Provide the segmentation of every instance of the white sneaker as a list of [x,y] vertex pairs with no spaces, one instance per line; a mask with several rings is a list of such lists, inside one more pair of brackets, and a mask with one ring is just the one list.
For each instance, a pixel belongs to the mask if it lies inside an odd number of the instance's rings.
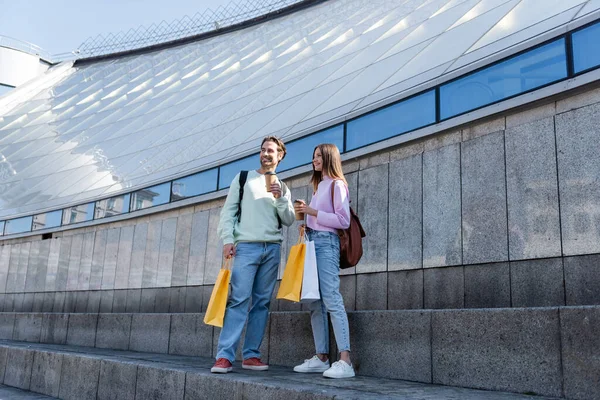
[[324,377],[333,378],[350,378],[355,376],[355,373],[353,367],[344,361],[340,360],[332,364],[332,367],[325,371],[323,374]]
[[321,373],[329,369],[330,367],[329,361],[321,361],[318,356],[314,355],[311,359],[304,360],[303,364],[295,366],[293,370],[300,373]]

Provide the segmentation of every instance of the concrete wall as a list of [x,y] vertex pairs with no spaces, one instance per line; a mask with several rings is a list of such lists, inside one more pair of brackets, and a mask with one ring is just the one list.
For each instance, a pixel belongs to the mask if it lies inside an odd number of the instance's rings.
[[[347,160],[344,164],[354,205],[368,234],[364,241],[364,256],[358,267],[342,272],[342,289],[348,310],[552,306],[600,304],[600,93],[600,89],[590,88],[583,92],[467,126],[360,159]],[[215,234],[223,199],[153,215],[54,234],[54,238],[42,241],[40,236],[0,241],[0,311],[109,312],[202,312],[221,264],[221,244]],[[310,196],[307,175],[288,180],[294,198]],[[283,261],[298,232],[295,226],[285,230]],[[272,305],[274,310],[300,310],[301,306],[285,302]]]

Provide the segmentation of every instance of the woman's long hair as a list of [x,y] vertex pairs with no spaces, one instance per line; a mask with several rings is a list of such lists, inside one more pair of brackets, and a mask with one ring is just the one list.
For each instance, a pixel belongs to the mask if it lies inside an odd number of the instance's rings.
[[320,150],[322,157],[322,171],[316,171],[313,163],[313,174],[311,180],[313,187],[313,191],[316,192],[319,184],[323,179],[324,174],[335,180],[338,179],[343,181],[347,187],[347,182],[343,174],[340,153],[336,145],[332,144],[321,144],[316,146],[313,152],[313,158],[316,151],[318,148]]

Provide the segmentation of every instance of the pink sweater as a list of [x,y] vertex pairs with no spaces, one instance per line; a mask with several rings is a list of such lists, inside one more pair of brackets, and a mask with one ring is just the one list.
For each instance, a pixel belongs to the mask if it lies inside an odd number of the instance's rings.
[[[340,180],[333,181],[330,177],[325,176],[318,186],[316,193],[314,193],[309,206],[318,211],[317,217],[307,215],[307,226],[313,230],[326,231],[337,233],[337,229],[346,229],[350,226],[349,193],[347,186]],[[334,195],[335,210],[332,204],[331,191],[331,185],[335,182]]]

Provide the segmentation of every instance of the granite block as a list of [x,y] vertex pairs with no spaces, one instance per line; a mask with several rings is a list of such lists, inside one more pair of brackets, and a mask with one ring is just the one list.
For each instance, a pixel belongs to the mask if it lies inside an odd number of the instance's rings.
[[168,314],[134,314],[132,320],[129,347],[132,351],[163,353],[168,353],[169,347],[170,320],[171,316]]
[[134,399],[135,395],[137,375],[137,364],[107,360],[101,361],[97,398],[99,400],[111,400]]
[[361,273],[386,271],[387,267],[388,237],[388,217],[387,212],[389,203],[388,202],[389,173],[388,164],[387,164],[359,171],[359,187],[358,208],[357,213],[360,217],[362,225],[367,235],[363,240],[363,255],[360,262],[356,267],[357,273]]
[[[431,370],[431,312],[425,311],[370,311],[349,313],[349,319],[352,356],[352,362],[361,375],[365,375],[430,383],[432,379]],[[381,358],[382,353],[387,356]]]
[[66,344],[69,318],[69,314],[52,313],[54,314],[43,314],[40,343],[60,344]]
[[558,309],[483,309],[471,310],[434,311],[432,321],[432,355],[433,383],[454,386],[458,386],[524,393],[528,392],[546,396],[561,397],[560,331],[558,313]]
[[100,301],[99,310],[98,312],[103,313],[111,313],[114,299],[114,291],[112,290],[104,290],[100,292],[101,299],[100,297]]
[[193,217],[192,213],[180,215],[177,219],[177,223],[175,239],[171,285],[176,286],[183,286],[187,284],[187,279],[190,250],[192,227]]
[[7,293],[5,296],[4,303],[4,307],[3,311],[6,312],[13,312],[14,310],[14,304],[15,294],[11,293]]
[[388,264],[388,271],[418,269],[422,267],[422,253],[423,201],[422,190],[423,168],[422,154],[394,162],[389,165],[389,205]]
[[460,144],[455,144],[432,151],[427,152],[423,154],[423,268],[446,266],[462,264],[461,207],[460,152]]
[[98,315],[96,314],[70,314],[69,318],[67,336],[67,344],[70,345],[94,347],[96,334]]
[[560,308],[561,339],[562,347],[562,368],[564,384],[564,397],[572,399],[590,399],[597,398],[600,393],[600,335],[600,307],[585,307],[571,308]]
[[464,271],[463,267],[448,267],[442,268],[428,269],[424,270],[424,308],[429,309],[454,308],[464,308]]
[[81,259],[83,248],[83,234],[78,234],[73,236],[70,248],[70,252],[68,256],[68,261],[66,285],[65,290],[71,291],[78,289],[78,284],[79,268],[81,263]]
[[145,251],[143,268],[142,271],[142,288],[148,288],[156,286],[159,261],[161,232],[162,228],[162,221],[160,220],[150,221],[148,228],[148,233]]
[[[49,241],[50,243],[47,266],[47,273],[45,279],[44,285],[41,290],[48,292],[53,292],[56,290],[63,290],[62,288],[58,289],[56,287],[56,281],[58,274],[59,261],[60,253],[61,242],[61,238],[55,238]],[[1,287],[1,280],[0,282],[0,289]],[[52,306],[51,304],[50,311],[51,311]]]
[[89,296],[90,292],[86,290],[82,291],[80,291],[76,292],[75,308],[75,312],[80,313],[85,313],[87,310]]
[[94,244],[95,242],[95,231],[91,231],[83,234],[83,240],[81,254],[81,259],[79,265],[78,275],[77,280],[77,289],[83,291],[90,290],[90,283],[92,264]]
[[34,281],[34,290],[37,292],[41,292],[45,291],[46,282],[48,273],[48,263],[50,248],[51,240],[42,240],[40,243],[39,254],[38,252],[37,270],[35,276],[33,277]]
[[34,297],[33,306],[31,311],[34,312],[38,313],[42,312],[43,308],[44,297],[44,293],[40,292],[36,292],[35,294],[34,292]]
[[484,264],[464,267],[464,300],[466,308],[490,308],[511,307],[510,274],[510,268],[508,263],[495,263],[493,264]]
[[203,295],[207,287],[203,286],[189,286],[186,288],[185,309],[185,313],[196,313],[201,312],[205,310],[207,305],[210,298],[210,294],[213,286],[209,286],[210,290],[207,294],[208,298],[206,301],[206,305],[203,304]]
[[92,261],[90,270],[89,289],[94,290],[102,289],[102,279],[106,250],[108,231],[107,229],[102,229],[97,231],[96,231],[93,250],[92,257]]
[[[32,247],[32,242],[26,242],[21,244],[20,251],[19,260],[19,264],[18,268],[17,273],[16,283],[13,289],[18,292],[22,292],[26,291],[26,282],[27,272],[30,264],[34,269],[35,255],[35,246],[32,253],[31,249]],[[30,254],[32,254],[31,261],[30,258]],[[28,310],[24,312],[29,312],[32,310]]]
[[31,378],[34,355],[35,351],[22,348],[7,348],[6,368],[3,383],[6,385],[26,390],[30,389]]
[[6,347],[0,347],[0,375],[2,384],[5,376],[6,367],[7,363],[8,348]]
[[127,290],[115,290],[114,293],[113,297],[112,312],[115,313],[121,313],[126,312],[127,300]]
[[357,275],[346,275],[344,276],[340,276],[340,292],[343,298],[346,311],[352,311],[356,309],[356,301]]
[[37,313],[35,314],[16,314],[13,335],[13,340],[31,342],[38,343],[40,339],[42,324],[42,313]]
[[192,221],[190,244],[189,257],[187,267],[187,272],[186,285],[202,285],[204,281],[204,276],[206,260],[207,245],[209,233],[209,216],[210,212],[208,210],[204,211],[200,211],[193,214]]
[[100,288],[104,290],[109,290],[114,289],[115,283],[116,269],[120,236],[120,229],[116,229],[108,229],[106,243],[104,258],[104,264],[101,271],[101,284]]
[[[146,245],[148,237],[148,231],[149,227],[148,223],[139,223],[135,227],[132,246],[132,250],[130,258],[131,261],[129,271],[128,284],[123,287],[132,288],[142,288],[142,283]],[[131,312],[128,308],[127,312]]]
[[72,237],[61,237],[60,240],[60,246],[58,263],[57,272],[55,283],[55,290],[60,291],[66,290],[67,284],[70,252],[71,254]]
[[26,256],[28,262],[24,269],[22,269],[20,264],[19,275],[20,276],[24,275],[24,292],[36,292],[36,278],[40,261],[39,253],[40,249],[41,241],[34,241],[25,243],[29,246],[29,250],[27,254],[23,254],[23,248],[22,251],[22,256]]
[[42,351],[36,351],[34,355],[30,389],[32,392],[41,393],[49,396],[56,397],[59,395],[60,380],[61,374],[63,355],[59,353],[55,353]]
[[412,270],[410,271],[397,271],[388,273],[388,283],[387,298],[388,309],[392,310],[407,309],[423,309],[423,281],[424,277],[423,270]]
[[169,294],[169,308],[168,313],[185,313],[186,297],[186,287],[171,287]]
[[564,258],[564,271],[566,295],[566,305],[595,305],[600,304],[600,255],[589,255],[585,256],[568,257]]
[[598,217],[597,206],[600,202],[600,159],[598,155],[600,151],[600,142],[598,138],[600,131],[600,103],[589,106],[555,116],[556,137],[561,220],[563,247],[563,255],[567,256],[596,253],[600,253],[600,218]]
[[139,312],[144,313],[153,313],[155,308],[155,303],[157,295],[159,289],[155,288],[150,288],[146,289],[142,289],[141,292],[140,308]]
[[184,399],[186,373],[184,371],[164,368],[155,368],[147,366],[139,366],[137,374],[136,393],[136,399],[153,400],[163,400]]
[[135,313],[140,312],[141,294],[141,289],[128,289],[127,292],[126,308],[126,312],[131,313]]
[[204,314],[197,314],[184,314],[172,315],[171,319],[169,349],[169,354],[209,357],[211,353],[213,342],[213,327],[203,323]]
[[163,221],[160,240],[160,245],[157,274],[155,284],[155,286],[164,287],[171,287],[172,274],[176,235],[177,225],[177,218],[167,218]]
[[[270,326],[269,349],[269,362],[274,365],[293,366],[305,359],[310,358],[315,352],[315,348],[310,320],[310,316],[308,312],[295,312],[291,313],[273,312],[270,317],[271,322]],[[294,346],[290,346],[289,343],[294,343]]]
[[508,261],[506,193],[505,163],[504,154],[504,135],[502,131],[462,143],[461,171],[462,179],[462,218],[463,264],[473,264]]
[[95,347],[99,348],[103,348],[123,350],[128,350],[129,346],[130,335],[132,320],[132,314],[100,314],[98,317],[98,325],[96,335]]
[[556,164],[556,153],[554,131],[554,119],[552,117],[506,129],[506,166],[509,250],[510,260],[530,259],[561,256],[557,169]]
[[59,398],[69,400],[92,400],[96,399],[97,395],[101,360],[78,355],[64,354],[61,373],[61,382],[59,392]]
[[88,297],[88,301],[86,311],[88,313],[97,313],[99,312],[102,293],[101,291],[90,291]]
[[114,285],[114,289],[128,289],[130,269],[132,262],[132,253],[134,233],[135,226],[127,226],[120,229],[120,233],[117,254],[117,258],[115,270]]
[[33,312],[34,299],[35,293],[18,293],[15,299],[15,311],[20,312]]
[[220,219],[221,208],[214,208],[209,210],[208,231],[209,234],[207,239],[205,263],[203,282],[206,285],[214,285],[222,264],[222,252],[223,244],[217,235],[212,234],[212,232],[216,232]]
[[561,306],[565,305],[565,294],[563,268],[563,262],[562,258],[551,258],[553,259],[531,260],[510,263],[511,277],[512,307],[532,307]]
[[55,294],[54,292],[45,292],[44,295],[43,300],[43,304],[41,312],[47,313],[48,312],[52,312],[54,304]]
[[171,288],[167,287],[165,288],[158,288],[156,291],[156,295],[154,307],[154,312],[159,313],[169,313]]
[[204,400],[223,399],[242,400],[243,387],[245,382],[241,382],[231,378],[230,374],[219,376],[216,374],[210,375],[202,374],[191,371],[186,373],[185,394],[185,400]]
[[0,339],[9,340],[13,340],[13,334],[15,323],[15,314],[2,313],[0,316]]
[[64,310],[65,305],[66,293],[64,292],[55,292],[54,296],[54,300],[52,310],[52,312],[57,313],[63,312]]
[[65,292],[65,298],[63,311],[66,313],[71,313],[75,312],[77,303],[77,292]]
[[387,310],[387,275],[386,271],[381,273],[365,274],[358,274],[356,278],[356,310]]

